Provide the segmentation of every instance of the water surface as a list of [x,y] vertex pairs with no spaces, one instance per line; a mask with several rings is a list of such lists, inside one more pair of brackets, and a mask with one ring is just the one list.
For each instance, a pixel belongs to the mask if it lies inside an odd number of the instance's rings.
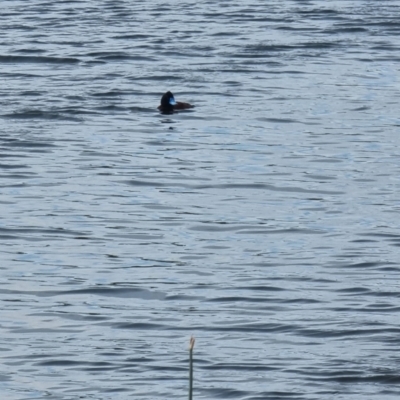
[[[5,1],[1,14],[0,59],[1,92],[0,135],[1,354],[0,389],[5,400],[139,399],[186,398],[188,338],[195,334],[195,399],[396,400],[400,394],[399,355],[399,182],[399,91],[400,7],[396,2],[346,1],[245,1],[45,1]],[[193,110],[167,116],[157,113],[160,96],[169,89],[177,98],[197,105]]]

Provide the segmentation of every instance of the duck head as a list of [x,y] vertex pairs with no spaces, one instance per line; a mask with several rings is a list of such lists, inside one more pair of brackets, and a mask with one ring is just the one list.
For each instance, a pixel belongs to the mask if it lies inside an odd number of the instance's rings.
[[169,91],[162,96],[161,100],[161,104],[160,108],[163,113],[172,113],[174,109],[174,107],[177,103],[176,102],[173,94]]

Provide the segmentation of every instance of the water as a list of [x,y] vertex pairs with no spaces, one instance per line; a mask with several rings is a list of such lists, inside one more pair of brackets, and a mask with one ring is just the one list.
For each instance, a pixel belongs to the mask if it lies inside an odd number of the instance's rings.
[[[1,185],[0,390],[2,399],[134,399],[187,398],[188,337],[196,335],[194,399],[397,399],[400,393],[399,260],[399,186],[400,182],[399,93],[400,5],[390,1],[233,1],[33,1],[4,1],[1,13],[0,67],[1,79]],[[168,117],[155,110],[164,91],[172,90],[177,100],[192,102],[197,108]]]

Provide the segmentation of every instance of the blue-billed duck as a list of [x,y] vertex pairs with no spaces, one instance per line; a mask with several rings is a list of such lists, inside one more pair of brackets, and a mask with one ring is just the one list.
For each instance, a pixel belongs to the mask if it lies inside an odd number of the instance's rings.
[[170,114],[177,110],[182,110],[192,108],[195,106],[185,102],[179,102],[175,101],[174,95],[169,91],[168,91],[162,96],[161,100],[161,104],[157,107],[161,112],[162,113],[166,114]]

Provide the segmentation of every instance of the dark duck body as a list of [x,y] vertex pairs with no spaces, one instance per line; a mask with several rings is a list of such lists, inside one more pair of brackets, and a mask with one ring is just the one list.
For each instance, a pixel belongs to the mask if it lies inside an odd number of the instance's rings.
[[161,103],[158,107],[159,110],[164,114],[171,114],[175,111],[179,110],[183,110],[191,108],[195,107],[194,106],[188,103],[184,102],[179,102],[175,101],[174,95],[169,91],[163,95],[161,99]]

